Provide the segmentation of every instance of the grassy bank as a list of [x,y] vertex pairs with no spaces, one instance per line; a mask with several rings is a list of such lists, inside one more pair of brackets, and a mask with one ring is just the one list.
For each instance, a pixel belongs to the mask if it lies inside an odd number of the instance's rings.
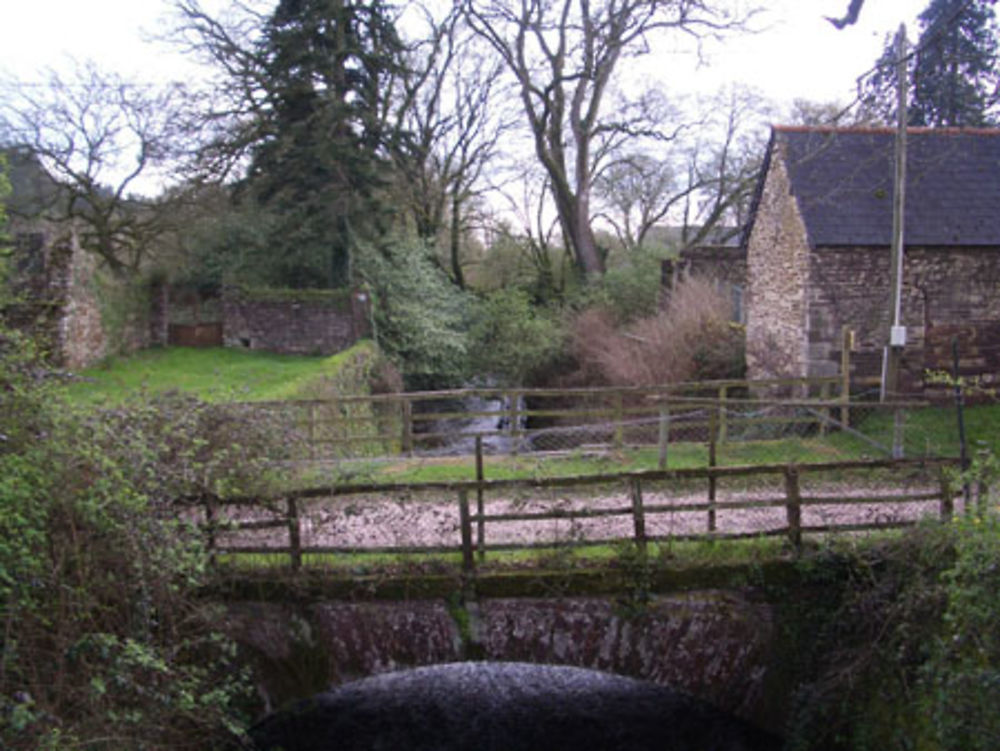
[[375,358],[376,348],[373,342],[363,341],[344,351],[328,357],[284,355],[252,350],[225,348],[193,348],[175,347],[146,350],[127,357],[115,357],[82,372],[65,389],[71,401],[84,404],[118,404],[134,396],[176,390],[188,393],[208,402],[265,401],[313,397],[324,389],[322,384],[337,380],[349,366]]

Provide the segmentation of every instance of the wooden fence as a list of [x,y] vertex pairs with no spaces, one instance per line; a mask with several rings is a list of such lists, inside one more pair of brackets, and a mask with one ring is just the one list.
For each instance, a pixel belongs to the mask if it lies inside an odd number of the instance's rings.
[[[806,534],[858,532],[903,527],[916,522],[886,516],[859,522],[813,525],[803,523],[802,510],[814,505],[835,506],[877,505],[886,509],[898,504],[936,502],[939,519],[950,520],[961,491],[952,478],[959,462],[953,459],[867,461],[813,464],[724,467],[635,472],[528,480],[483,480],[445,483],[361,484],[299,490],[279,498],[280,513],[274,518],[220,524],[220,506],[250,507],[262,505],[259,499],[207,500],[205,507],[205,528],[212,554],[287,554],[292,569],[299,569],[306,554],[337,555],[364,553],[461,553],[463,569],[470,573],[489,551],[520,550],[613,543],[631,539],[643,552],[649,543],[683,540],[730,539],[784,536],[797,548]],[[305,546],[301,527],[303,504],[317,499],[421,492],[454,498],[459,522],[459,545],[363,547],[357,546]],[[487,532],[490,524],[515,521],[538,522],[592,518],[602,516],[630,516],[632,534],[625,538],[575,539],[557,542],[490,543]],[[626,503],[613,507],[486,513],[484,500],[487,495],[501,497],[529,490],[579,490],[615,482],[626,489]],[[803,491],[802,478],[812,475],[857,472],[880,472],[880,488],[898,478],[918,472],[933,480],[917,490],[890,493],[871,491],[859,496],[846,491],[817,494]],[[727,532],[718,530],[717,515],[719,511],[763,509],[784,509],[784,524],[751,532]],[[782,491],[770,497],[730,501],[718,499],[715,487],[722,479],[779,477]],[[704,483],[707,492],[703,503],[648,503],[645,490],[654,483],[662,485]],[[700,533],[660,535],[647,534],[647,521],[653,516],[666,513],[704,515],[704,528]],[[238,531],[287,528],[288,545],[226,545],[218,536]],[[987,488],[977,488],[979,503],[985,503]]]
[[[551,451],[577,448],[582,444],[600,444],[615,448],[668,443],[683,418],[687,430],[708,434],[722,444],[731,439],[735,427],[751,425],[810,426],[824,432],[832,423],[850,424],[852,408],[872,409],[873,403],[854,404],[850,390],[871,384],[837,378],[708,381],[651,387],[552,389],[469,389],[404,393],[256,404],[252,407],[288,417],[314,458],[368,456],[410,455],[434,450],[444,442],[466,439],[504,437],[514,453],[519,450]],[[795,406],[798,402],[812,411],[809,416],[782,414],[769,417],[748,418],[738,414],[742,404]],[[492,417],[507,427],[441,431],[435,427],[447,421],[471,420]],[[503,404],[502,408],[488,411],[464,409],[456,404],[471,397]],[[549,425],[548,430],[531,427],[538,424]]]

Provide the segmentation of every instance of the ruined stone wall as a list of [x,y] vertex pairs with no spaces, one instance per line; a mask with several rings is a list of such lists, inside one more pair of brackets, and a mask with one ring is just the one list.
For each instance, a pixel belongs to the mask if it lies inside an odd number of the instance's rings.
[[748,378],[755,379],[774,377],[801,377],[807,375],[808,359],[805,333],[807,326],[806,290],[809,273],[809,251],[805,226],[790,191],[790,184],[784,160],[784,144],[778,144],[766,176],[753,229],[747,245],[746,336]]
[[133,278],[120,278],[101,268],[97,258],[80,247],[75,233],[63,225],[40,222],[23,223],[15,226],[14,272],[10,287],[15,301],[2,312],[7,322],[31,335],[55,365],[79,370],[94,364],[108,355],[134,351],[150,345],[150,297],[144,281]]
[[369,335],[369,301],[366,293],[337,290],[250,290],[230,288],[223,292],[223,337],[225,346],[250,348],[290,354],[333,354],[349,347],[359,339]]
[[[923,389],[925,370],[951,370],[951,337],[958,336],[963,375],[982,375],[992,383],[1000,371],[1000,246],[989,248],[907,248],[904,259],[902,322],[907,328],[907,343],[903,355],[903,390]],[[852,376],[878,376],[881,371],[882,349],[888,338],[890,304],[889,248],[819,248],[810,255],[810,276],[808,330],[810,375],[829,375],[839,371],[842,325],[855,330],[857,351],[851,357]]]

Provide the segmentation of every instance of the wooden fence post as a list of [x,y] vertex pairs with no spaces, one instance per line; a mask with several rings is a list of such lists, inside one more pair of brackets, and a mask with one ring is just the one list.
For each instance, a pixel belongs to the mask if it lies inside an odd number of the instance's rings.
[[209,555],[209,565],[214,568],[217,563],[217,543],[216,532],[217,528],[215,504],[211,498],[205,496],[204,501],[206,536],[206,544]]
[[941,491],[940,506],[940,515],[941,521],[945,522],[950,521],[953,515],[954,507],[954,493],[952,484],[946,469],[943,465],[940,470],[940,487]]
[[[828,401],[830,396],[830,383],[822,383],[820,389],[820,400],[824,402]],[[824,437],[828,431],[828,422],[824,419],[819,419],[819,434]],[[827,417],[832,418],[832,410],[827,410]],[[819,414],[823,414],[822,410]]]
[[[707,527],[709,532],[716,532],[716,509],[715,509],[717,486],[717,478],[713,471],[709,476],[708,481],[708,502],[709,506]],[[717,449],[716,434],[718,425],[717,420],[717,410],[711,409],[709,415],[709,467],[713,468],[717,466]]]
[[521,434],[520,425],[520,393],[516,391],[512,391],[508,393],[509,405],[509,420],[511,435],[511,454],[517,454],[519,450],[519,443]]
[[311,459],[317,459],[316,423],[315,402],[310,401],[308,408],[309,430],[309,455]]
[[848,405],[850,401],[850,354],[854,339],[853,331],[848,326],[842,326],[841,337],[841,352],[840,375],[841,381],[839,398],[844,405],[840,409],[840,420],[843,428],[849,427],[850,413]]
[[720,443],[725,443],[727,439],[727,423],[728,425],[726,404],[728,395],[728,386],[724,385],[719,387],[718,396],[718,407],[717,405],[718,417],[717,440]]
[[485,558],[485,546],[484,491],[483,487],[484,479],[484,470],[482,436],[477,434],[475,441],[476,478],[477,484],[477,550],[479,561],[482,562]]
[[412,403],[409,398],[404,396],[401,401],[402,434],[401,439],[401,443],[402,453],[408,456],[412,456],[413,450],[413,436]]
[[462,559],[462,567],[464,572],[470,572],[474,570],[475,564],[473,552],[471,520],[468,497],[468,491],[464,488],[459,491],[459,505]]
[[659,426],[658,447],[659,451],[658,460],[658,468],[661,470],[666,470],[668,462],[669,428],[670,428],[670,413],[669,404],[665,402],[661,404],[659,412]]
[[631,479],[631,496],[634,525],[635,542],[642,556],[645,556],[647,552],[647,545],[641,483],[639,478],[637,477]]
[[289,536],[291,569],[296,572],[301,568],[302,562],[302,555],[300,533],[299,518],[297,500],[293,497],[287,498],[287,517]]
[[786,511],[788,530],[788,536],[791,543],[796,550],[801,549],[802,538],[801,515],[801,497],[799,481],[799,474],[797,468],[789,466],[784,469],[786,496]]
[[618,391],[615,395],[615,420],[614,445],[617,450],[621,450],[624,446],[624,397],[622,392]]

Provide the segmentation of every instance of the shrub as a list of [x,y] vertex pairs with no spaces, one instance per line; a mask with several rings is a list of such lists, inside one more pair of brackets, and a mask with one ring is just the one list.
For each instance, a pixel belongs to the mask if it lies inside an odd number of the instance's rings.
[[851,563],[852,577],[842,602],[811,649],[821,664],[815,680],[801,687],[787,748],[860,750],[890,748],[932,748],[947,751],[984,751],[995,748],[1000,734],[1000,627],[1000,519],[994,510],[956,518],[951,525],[930,524],[855,557]]
[[654,385],[707,378],[741,377],[743,372],[742,351],[743,330],[729,321],[729,304],[710,283],[692,277],[677,286],[666,310],[655,316],[643,318],[624,326],[618,325],[613,314],[600,307],[590,308],[577,315],[573,323],[573,349],[577,359],[590,380],[618,386]]
[[398,366],[410,388],[458,384],[465,379],[467,372],[467,331],[472,300],[471,296],[454,286],[443,271],[434,265],[428,248],[418,241],[402,240],[381,252],[370,249],[359,262],[362,273],[374,290],[377,302],[374,315],[377,342]]
[[574,307],[583,309],[600,308],[619,326],[636,320],[657,316],[661,292],[660,258],[647,253],[637,252],[631,255],[625,264],[611,268],[599,279],[591,282],[579,289],[576,299],[570,302]]
[[16,421],[0,444],[0,747],[13,749],[56,748],[121,749],[223,748],[239,738],[251,687],[232,642],[218,630],[219,613],[192,594],[206,573],[206,556],[201,537],[178,500],[199,494],[254,491],[267,477],[265,459],[276,455],[283,438],[249,416],[173,395],[104,413],[82,413],[69,408],[49,386],[49,374],[34,358],[28,343],[5,332],[0,338],[0,407],[4,426]]
[[478,305],[470,332],[470,359],[472,372],[497,379],[507,384],[521,385],[556,362],[562,353],[565,334],[557,318],[544,308],[533,305],[528,293],[516,288],[494,292]]

